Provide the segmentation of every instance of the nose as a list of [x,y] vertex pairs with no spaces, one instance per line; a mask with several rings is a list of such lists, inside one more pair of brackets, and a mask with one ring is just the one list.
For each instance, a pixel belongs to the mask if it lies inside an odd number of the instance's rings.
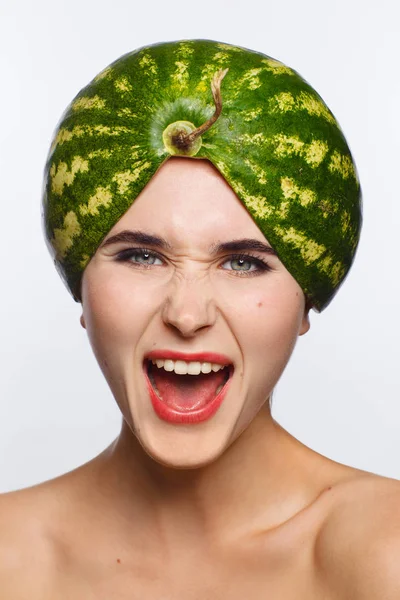
[[170,288],[164,303],[162,311],[162,316],[164,323],[178,331],[181,336],[186,337],[193,337],[198,331],[211,326],[215,323],[217,313],[215,301],[210,283],[206,277],[196,276],[191,276],[179,277],[175,276],[174,280],[170,284]]

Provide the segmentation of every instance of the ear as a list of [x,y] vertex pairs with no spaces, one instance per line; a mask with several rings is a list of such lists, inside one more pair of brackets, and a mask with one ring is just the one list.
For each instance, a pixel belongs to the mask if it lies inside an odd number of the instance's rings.
[[86,329],[86,326],[83,314],[83,312],[80,317],[80,323],[83,328]]
[[309,314],[310,308],[306,305],[303,316],[300,329],[299,332],[299,336],[303,335],[309,331],[310,327],[310,321]]

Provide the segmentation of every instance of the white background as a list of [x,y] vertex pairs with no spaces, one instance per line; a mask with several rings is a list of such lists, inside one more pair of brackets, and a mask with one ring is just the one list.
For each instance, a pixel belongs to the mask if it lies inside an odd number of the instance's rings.
[[244,1],[200,0],[107,1],[97,0],[0,0],[0,201],[1,205],[0,348],[0,492],[24,487],[68,471],[99,453],[119,433],[120,415],[92,354],[83,329],[79,325],[80,305],[74,303],[55,272],[42,237],[40,215],[42,172],[51,136],[65,106],[94,75],[119,56],[145,44],[184,38],[208,38],[252,48],[277,58],[299,71],[321,94],[342,125],[357,163],[364,194],[364,229],[354,267],[333,303],[320,316],[313,312],[311,332],[300,339],[294,355],[274,395],[273,414],[280,423],[305,444],[331,458],[353,466],[400,479],[400,418],[399,345],[400,323],[399,301],[400,137],[400,11],[397,0],[248,0]]

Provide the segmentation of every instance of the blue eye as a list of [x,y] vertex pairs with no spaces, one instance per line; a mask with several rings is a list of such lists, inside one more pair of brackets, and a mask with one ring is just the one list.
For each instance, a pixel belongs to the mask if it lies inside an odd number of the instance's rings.
[[237,258],[239,259],[231,259],[226,262],[230,262],[233,266],[235,262],[238,267],[237,269],[233,268],[232,270],[249,271],[251,270],[251,266],[254,265],[255,261],[250,260],[242,258]]
[[[262,259],[247,255],[233,255],[226,261],[223,264],[231,263],[232,267],[231,269],[226,269],[234,272],[246,274],[255,274],[261,271],[271,270],[270,266]],[[236,269],[234,265],[236,265]]]
[[146,266],[150,266],[155,264],[155,261],[159,260],[161,265],[162,262],[158,255],[151,251],[146,249],[138,248],[135,249],[129,248],[118,253],[116,260],[123,262],[129,262],[135,264]]

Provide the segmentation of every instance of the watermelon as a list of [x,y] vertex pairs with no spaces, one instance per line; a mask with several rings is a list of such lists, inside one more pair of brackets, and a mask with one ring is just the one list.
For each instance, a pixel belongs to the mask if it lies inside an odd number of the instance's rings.
[[362,219],[361,191],[355,164],[341,129],[332,113],[318,94],[297,72],[269,56],[243,48],[209,40],[182,40],[151,45],[126,54],[108,66],[80,91],[65,111],[55,132],[45,167],[42,211],[46,241],[59,273],[76,301],[80,301],[80,288],[83,271],[104,238],[164,162],[174,155],[209,160],[222,175],[242,202],[285,266],[302,288],[310,304],[318,311],[323,310],[334,296],[352,264],[358,243]]

